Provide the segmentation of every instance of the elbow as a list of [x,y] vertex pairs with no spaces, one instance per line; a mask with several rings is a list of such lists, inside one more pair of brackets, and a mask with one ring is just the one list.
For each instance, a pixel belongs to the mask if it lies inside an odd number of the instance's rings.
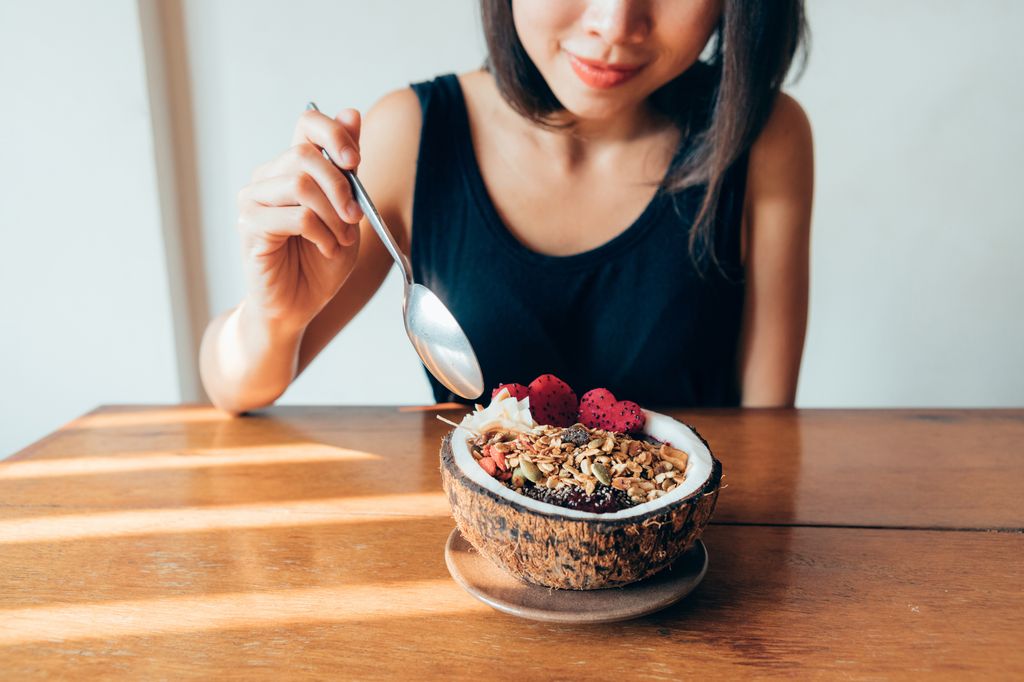
[[223,386],[216,386],[215,382],[209,381],[203,376],[203,385],[213,405],[218,409],[233,417],[238,417],[255,410],[271,406],[283,392],[283,390],[262,391],[258,392],[244,391],[240,389],[230,390]]
[[216,408],[232,417],[241,417],[248,409],[236,401],[232,401],[222,396],[218,396],[210,395],[211,401]]
[[269,406],[279,397],[283,390],[257,395],[244,387],[244,382],[230,381],[223,376],[213,358],[211,349],[212,343],[204,337],[200,354],[200,377],[203,388],[211,403],[218,409],[234,417],[238,417],[249,411]]
[[782,409],[793,408],[795,405],[795,389],[791,390],[744,390],[741,399],[741,407],[746,408],[769,409]]
[[751,400],[743,399],[741,403],[741,407],[747,409],[790,409],[795,407],[795,400]]

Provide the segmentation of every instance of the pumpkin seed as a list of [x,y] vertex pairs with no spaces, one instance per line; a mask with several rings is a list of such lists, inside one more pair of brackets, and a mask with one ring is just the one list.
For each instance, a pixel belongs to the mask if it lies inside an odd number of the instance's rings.
[[602,483],[606,485],[611,485],[611,475],[609,470],[603,463],[597,462],[590,467],[592,474]]
[[517,467],[512,470],[511,482],[512,486],[516,488],[520,488],[524,486],[526,478],[524,473],[522,467]]
[[538,466],[531,461],[524,459],[520,464],[519,468],[521,469],[523,475],[529,480],[534,483],[537,483],[543,479],[543,475]]

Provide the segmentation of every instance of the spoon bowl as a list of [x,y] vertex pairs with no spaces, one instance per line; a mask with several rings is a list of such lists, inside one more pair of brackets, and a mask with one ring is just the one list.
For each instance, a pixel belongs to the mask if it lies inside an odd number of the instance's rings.
[[406,332],[423,363],[431,374],[454,393],[468,399],[475,399],[483,393],[483,380],[478,362],[468,339],[450,311],[431,290],[419,283],[406,283],[403,309]]

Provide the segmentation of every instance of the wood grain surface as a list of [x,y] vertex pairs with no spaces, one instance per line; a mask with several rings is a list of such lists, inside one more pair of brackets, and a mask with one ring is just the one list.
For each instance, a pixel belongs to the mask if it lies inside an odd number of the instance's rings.
[[229,419],[208,408],[121,407],[97,409],[0,465],[0,678],[93,677],[252,679],[258,677],[369,678],[672,680],[698,675],[739,676],[1009,678],[1024,676],[1024,533],[1024,507],[1017,492],[1024,480],[1024,411],[693,411],[672,413],[698,428],[724,463],[728,487],[705,537],[710,556],[709,575],[693,595],[666,611],[640,620],[605,626],[546,625],[499,614],[462,592],[445,570],[442,547],[453,524],[439,484],[436,449],[446,427],[434,419],[437,409],[284,407],[244,419]]
[[[279,407],[260,415],[232,420],[210,407],[98,409],[11,458],[0,475],[0,501],[6,514],[41,516],[79,509],[165,510],[180,507],[327,500],[334,506],[362,508],[366,497],[412,495],[395,501],[403,512],[415,513],[420,503],[434,512],[448,510],[437,485],[438,448],[447,426],[435,418],[436,413],[458,418],[460,411],[382,407]],[[714,521],[724,523],[978,529],[1024,529],[1024,410],[870,410],[709,410],[671,412],[698,429],[723,463],[726,478]]]

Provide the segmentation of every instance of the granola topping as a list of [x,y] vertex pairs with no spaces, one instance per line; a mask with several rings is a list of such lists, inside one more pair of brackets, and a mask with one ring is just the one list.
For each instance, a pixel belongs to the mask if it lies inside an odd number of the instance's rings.
[[545,502],[583,511],[610,512],[658,499],[683,483],[689,456],[685,452],[649,437],[629,435],[576,424],[567,428],[545,425],[526,431],[499,426],[488,429],[469,439],[469,447],[473,457],[490,475],[517,492]]

